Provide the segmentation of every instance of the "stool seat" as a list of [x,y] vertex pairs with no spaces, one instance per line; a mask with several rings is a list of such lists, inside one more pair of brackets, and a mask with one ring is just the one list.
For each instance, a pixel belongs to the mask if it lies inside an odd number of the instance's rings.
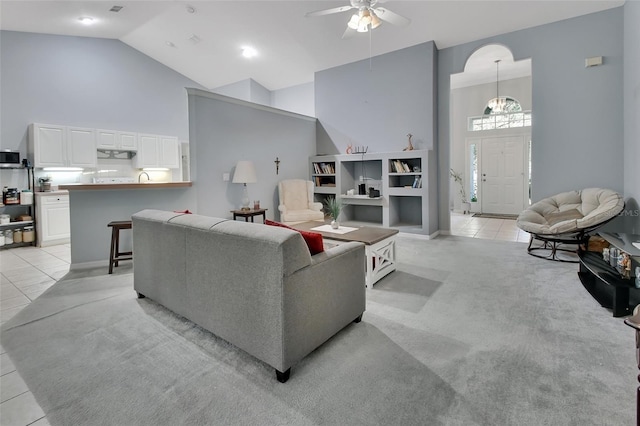
[[112,232],[109,263],[109,274],[112,274],[114,266],[119,266],[119,262],[125,260],[133,260],[132,251],[121,252],[119,247],[120,235],[120,230],[132,229],[132,221],[111,221],[107,226],[112,228]]

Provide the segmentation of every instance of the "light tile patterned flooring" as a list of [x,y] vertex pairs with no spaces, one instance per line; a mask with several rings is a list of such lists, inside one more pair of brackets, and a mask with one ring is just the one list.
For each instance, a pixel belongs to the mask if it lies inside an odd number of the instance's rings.
[[516,221],[509,219],[503,219],[483,218],[475,217],[471,214],[464,214],[451,212],[451,235],[463,236],[484,239],[488,239],[529,243],[530,234],[519,229],[516,225]]
[[[70,244],[42,248],[24,247],[0,251],[0,323],[6,322],[68,272],[70,263]],[[0,426],[44,426],[49,424],[43,411],[16,370],[4,350],[0,345]],[[470,214],[451,213],[451,234],[476,238],[523,242],[529,242],[529,234],[516,228],[515,220],[501,219],[475,218]]]
[[[31,247],[23,247],[0,251],[0,322],[4,323],[30,303],[69,271],[70,259],[70,244],[41,248]],[[0,426],[45,426],[49,424],[43,411],[15,368],[4,349],[0,345]]]

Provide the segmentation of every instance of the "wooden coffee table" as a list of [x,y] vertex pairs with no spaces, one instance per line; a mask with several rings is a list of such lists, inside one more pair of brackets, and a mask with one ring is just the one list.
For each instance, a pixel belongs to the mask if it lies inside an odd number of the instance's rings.
[[[366,271],[366,287],[371,290],[374,284],[382,278],[392,272],[396,270],[395,243],[395,236],[398,232],[398,230],[386,228],[370,227],[364,226],[347,233],[338,233],[329,231],[330,225],[316,221],[312,221],[291,225],[295,229],[316,232],[322,234],[323,238],[334,244],[339,244],[342,242],[349,242],[356,241],[365,243]],[[314,229],[323,226],[322,230]],[[340,226],[341,229],[348,228],[344,226]]]

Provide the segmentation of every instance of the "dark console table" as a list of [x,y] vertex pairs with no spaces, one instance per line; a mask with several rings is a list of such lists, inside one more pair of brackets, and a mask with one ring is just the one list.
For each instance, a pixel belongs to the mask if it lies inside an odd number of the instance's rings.
[[[603,307],[612,309],[614,317],[626,316],[631,314],[634,306],[640,303],[640,289],[635,289],[635,277],[632,270],[631,278],[624,279],[617,270],[604,260],[601,253],[584,251],[579,251],[580,267],[578,274],[583,285],[589,292]],[[640,255],[640,251],[631,245],[631,241],[635,241],[637,236],[626,234],[600,233],[600,235],[612,245],[628,253],[633,257]]]

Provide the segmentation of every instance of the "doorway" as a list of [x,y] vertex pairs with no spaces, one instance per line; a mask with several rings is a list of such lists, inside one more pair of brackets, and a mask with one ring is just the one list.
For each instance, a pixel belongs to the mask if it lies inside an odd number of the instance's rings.
[[[531,107],[532,89],[531,59],[515,60],[510,50],[505,46],[493,44],[481,47],[468,57],[463,73],[451,75],[450,109],[451,137],[450,168],[456,172],[462,171],[464,186],[472,212],[495,214],[519,214],[529,204],[531,127],[532,117]],[[460,212],[464,211],[456,186],[451,184],[450,201],[450,210]]]
[[530,138],[525,135],[514,134],[496,137],[476,138],[467,139],[467,157],[466,161],[469,178],[468,184],[470,188],[471,200],[477,202],[472,211],[493,214],[519,214],[526,206],[528,202],[528,142]]

